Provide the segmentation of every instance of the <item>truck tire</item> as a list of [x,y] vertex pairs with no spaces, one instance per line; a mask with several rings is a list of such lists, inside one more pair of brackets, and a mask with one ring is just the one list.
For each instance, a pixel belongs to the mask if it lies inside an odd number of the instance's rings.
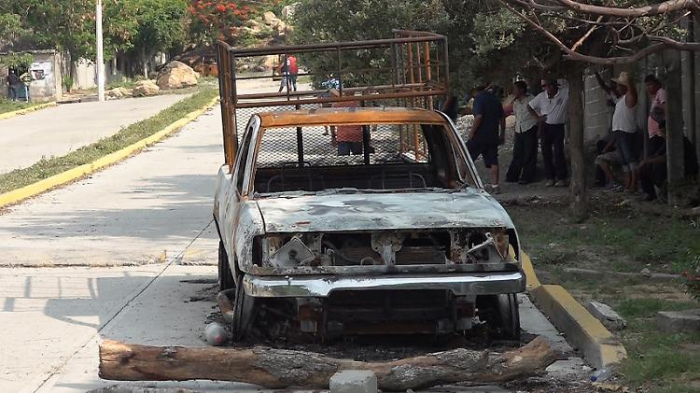
[[229,289],[235,288],[235,284],[229,262],[227,253],[223,244],[220,240],[218,251],[218,281],[219,287],[221,291]]
[[519,306],[517,298],[517,294],[501,294],[499,295],[479,296],[477,300],[477,306],[479,310],[479,317],[485,319],[490,329],[491,337],[498,340],[520,340],[520,329]]
[[[236,297],[234,303],[234,311],[232,330],[232,338],[234,342],[238,342],[244,340],[248,335],[253,324],[256,309],[255,308],[256,298],[246,295],[243,285],[239,285],[236,290]],[[241,276],[238,283],[242,283],[242,277]]]

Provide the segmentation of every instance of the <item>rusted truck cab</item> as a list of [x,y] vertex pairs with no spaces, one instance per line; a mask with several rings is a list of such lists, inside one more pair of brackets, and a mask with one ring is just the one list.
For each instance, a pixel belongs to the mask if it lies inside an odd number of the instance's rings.
[[[301,331],[326,338],[360,334],[448,334],[469,332],[476,327],[485,327],[498,338],[515,339],[520,333],[517,294],[525,290],[525,279],[521,268],[519,238],[510,217],[497,201],[485,191],[464,144],[453,124],[444,114],[433,110],[389,106],[380,100],[394,97],[427,98],[444,92],[444,86],[433,80],[416,89],[411,82],[342,93],[337,99],[319,97],[319,92],[269,93],[277,104],[256,108],[238,134],[226,135],[227,121],[241,122],[242,100],[231,110],[230,86],[221,88],[227,163],[219,170],[213,215],[220,235],[219,282],[222,290],[234,293],[233,338],[244,339],[260,314],[284,316]],[[408,45],[430,43],[432,36],[423,39],[409,38]]]

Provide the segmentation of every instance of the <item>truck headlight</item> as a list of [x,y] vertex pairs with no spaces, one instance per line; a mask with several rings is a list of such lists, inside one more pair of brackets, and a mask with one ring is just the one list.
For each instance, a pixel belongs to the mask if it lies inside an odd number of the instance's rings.
[[494,240],[494,243],[496,250],[503,261],[508,261],[510,258],[509,246],[510,244],[509,240],[509,236],[506,230],[501,228],[493,230],[490,232]]
[[295,267],[301,265],[307,264],[314,260],[316,256],[304,243],[304,242],[296,236],[285,242],[281,237],[267,237],[262,240],[263,256],[263,262],[271,267],[288,268]]

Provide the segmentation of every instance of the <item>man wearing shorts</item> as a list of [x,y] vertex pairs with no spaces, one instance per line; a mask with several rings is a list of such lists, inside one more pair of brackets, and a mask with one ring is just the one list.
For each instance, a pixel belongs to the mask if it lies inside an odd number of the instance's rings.
[[616,80],[618,93],[620,97],[615,106],[612,122],[612,128],[622,163],[623,170],[626,174],[626,180],[625,189],[629,192],[636,192],[637,186],[638,171],[639,159],[637,139],[637,134],[636,111],[638,100],[637,91],[633,82],[625,72],[622,72]]
[[479,156],[483,156],[485,167],[492,169],[492,180],[491,191],[495,194],[500,193],[499,178],[498,146],[503,143],[505,136],[505,120],[504,111],[500,100],[482,86],[476,89],[477,93],[474,99],[473,109],[474,121],[471,129],[469,133],[467,145],[471,159],[476,160]]

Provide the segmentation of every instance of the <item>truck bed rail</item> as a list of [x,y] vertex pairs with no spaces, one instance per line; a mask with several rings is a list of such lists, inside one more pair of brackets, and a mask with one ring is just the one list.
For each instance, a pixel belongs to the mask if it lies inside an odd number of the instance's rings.
[[[364,41],[327,43],[249,48],[234,48],[223,42],[218,43],[217,51],[225,159],[229,169],[233,167],[239,140],[249,116],[256,112],[317,108],[338,102],[357,101],[364,106],[393,106],[434,108],[436,101],[446,96],[449,89],[449,78],[448,49],[446,37],[434,33],[402,30],[394,30],[394,38]],[[324,68],[300,70],[296,77],[312,78],[316,81],[331,77],[338,81],[339,96],[330,95],[328,88],[315,87],[293,91],[289,87],[281,92],[273,91],[267,92],[245,93],[238,86],[243,81],[269,79],[274,75],[246,74],[238,71],[238,65],[245,59],[260,63],[268,56],[298,55],[303,69],[303,59],[312,57],[323,60]],[[353,66],[353,60],[361,56],[372,59],[370,68]]]

